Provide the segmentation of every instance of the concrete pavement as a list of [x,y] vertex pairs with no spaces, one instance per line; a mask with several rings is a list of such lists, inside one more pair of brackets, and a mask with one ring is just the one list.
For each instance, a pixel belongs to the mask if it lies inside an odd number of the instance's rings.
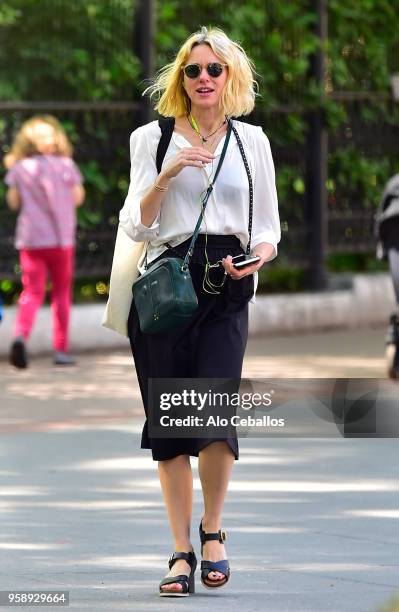
[[[240,440],[240,460],[235,465],[225,508],[223,525],[228,531],[227,549],[233,573],[229,585],[216,594],[202,588],[197,569],[197,594],[183,600],[157,597],[157,584],[166,572],[167,559],[172,550],[156,469],[148,451],[138,449],[143,413],[128,351],[80,354],[78,368],[56,369],[47,357],[34,358],[29,370],[17,372],[0,361],[1,407],[1,485],[0,589],[70,590],[70,609],[93,612],[165,610],[213,610],[289,612],[374,612],[399,589],[399,481],[396,439],[309,439],[256,438]],[[376,330],[261,339],[249,342],[243,376],[321,377],[384,377],[383,329]],[[192,542],[199,557],[197,526],[202,510],[196,463],[193,458],[195,495]]]

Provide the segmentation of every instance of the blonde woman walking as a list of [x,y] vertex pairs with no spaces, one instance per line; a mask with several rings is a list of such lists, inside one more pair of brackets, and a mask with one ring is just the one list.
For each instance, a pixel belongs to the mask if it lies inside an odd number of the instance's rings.
[[[184,327],[157,334],[145,334],[140,329],[137,311],[133,300],[128,321],[129,335],[145,411],[148,416],[148,379],[183,377],[240,379],[248,331],[248,302],[254,299],[258,270],[276,256],[280,230],[273,160],[268,139],[261,128],[232,119],[249,113],[254,109],[255,87],[253,66],[242,47],[217,28],[203,28],[184,41],[173,62],[164,68],[148,91],[159,95],[155,108],[166,119],[141,126],[131,134],[131,182],[125,204],[120,214],[120,225],[134,241],[147,241],[146,260],[149,267],[161,258],[186,255],[201,208],[201,197],[213,180],[227,137],[231,134],[222,164],[209,199],[189,268],[199,304],[198,308]],[[239,459],[238,438],[150,438],[147,420],[143,429],[141,447],[151,449],[153,459],[158,462],[159,475],[175,550],[169,561],[169,572],[159,585],[160,596],[186,596],[194,591],[194,574],[197,563],[191,532],[193,484],[190,456],[197,456],[204,506],[199,532],[201,544],[201,582],[210,589],[220,588],[229,581],[230,569],[224,544],[226,537],[221,527],[222,510],[234,461]],[[237,269],[233,264],[245,254],[255,258],[255,262]],[[146,265],[141,261],[138,268],[143,274]]]

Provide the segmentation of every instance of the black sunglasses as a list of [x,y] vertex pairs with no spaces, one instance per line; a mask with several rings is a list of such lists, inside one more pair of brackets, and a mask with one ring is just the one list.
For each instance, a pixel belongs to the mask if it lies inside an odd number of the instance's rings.
[[[201,74],[202,68],[201,64],[194,63],[181,67],[187,77],[191,79],[195,79]],[[208,63],[206,68],[208,75],[214,78],[218,77],[222,74],[224,66],[228,65],[215,62],[213,63]]]

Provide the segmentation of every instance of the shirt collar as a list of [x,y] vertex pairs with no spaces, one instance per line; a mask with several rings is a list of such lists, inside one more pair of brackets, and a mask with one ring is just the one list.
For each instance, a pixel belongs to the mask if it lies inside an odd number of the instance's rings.
[[[182,135],[174,131],[172,137],[174,142],[178,148],[192,147],[191,143]],[[216,158],[221,155],[226,136],[224,136],[218,144],[214,154]],[[232,132],[227,148],[229,150],[238,144],[236,138]]]

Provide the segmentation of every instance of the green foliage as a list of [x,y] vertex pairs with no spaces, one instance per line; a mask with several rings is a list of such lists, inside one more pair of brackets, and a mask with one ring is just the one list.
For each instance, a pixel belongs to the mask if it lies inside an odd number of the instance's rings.
[[[390,91],[390,74],[399,71],[399,30],[397,23],[399,0],[360,0],[350,3],[333,0],[328,1],[327,86],[324,92],[309,78],[310,57],[320,44],[313,28],[316,18],[312,3],[304,0],[277,2],[230,0],[163,0],[156,3],[155,61],[157,70],[172,61],[178,48],[187,36],[204,25],[221,27],[232,38],[241,44],[255,64],[259,89],[254,120],[263,126],[272,143],[272,149],[286,153],[277,164],[277,182],[282,222],[289,220],[290,228],[302,224],[304,216],[305,165],[303,155],[307,133],[307,111],[321,107],[332,140],[337,136],[339,144],[330,149],[327,185],[330,211],[351,212],[355,207],[371,212],[376,206],[386,180],[399,169],[398,148],[387,151],[368,150],[351,136],[352,117],[347,106],[327,95],[339,91],[353,92],[368,91],[386,94]],[[4,0],[0,5],[0,100],[137,101],[147,84],[142,81],[139,63],[134,53],[134,0]],[[128,187],[128,131],[136,126],[126,120],[126,146],[113,141],[115,126],[86,113],[81,127],[73,114],[61,118],[77,150],[87,192],[86,204],[78,211],[80,227],[84,230],[113,227]],[[359,104],[357,118],[372,136],[383,122],[397,128],[399,124],[399,104],[395,108],[383,101]],[[264,286],[292,288],[301,286],[301,273],[291,267],[283,273],[274,264]],[[109,147],[113,163],[105,164],[103,157],[100,161],[95,144],[103,151]],[[10,137],[6,122],[0,117],[0,136],[3,143]],[[4,186],[0,185],[0,198],[4,200]],[[86,142],[95,143],[86,151]],[[286,112],[274,113],[282,106]]]
[[286,292],[292,293],[304,290],[305,286],[305,272],[302,268],[295,266],[290,266],[283,263],[279,263],[264,267],[259,273],[259,279],[258,292],[268,294]]
[[[52,99],[107,100],[127,97],[131,99],[143,88],[138,62],[133,51],[134,0],[3,0],[0,9],[1,60],[0,99]],[[255,63],[259,77],[260,93],[259,104],[266,108],[296,100],[315,102],[321,93],[311,89],[307,78],[310,56],[320,44],[312,29],[317,15],[306,0],[291,2],[272,2],[231,0],[228,4],[221,0],[164,0],[156,4],[156,59],[157,69],[172,60],[179,45],[189,34],[203,25],[221,27],[234,39],[241,43]],[[328,0],[328,77],[330,89],[388,91],[390,74],[399,70],[399,38],[397,24],[399,0],[359,0],[355,3],[344,3],[339,0]]]
[[[104,279],[94,280],[91,278],[79,279],[74,280],[73,291],[73,303],[104,302],[108,298],[109,284],[109,279]],[[16,305],[22,288],[20,281],[0,280],[0,294],[5,305]],[[47,291],[44,303],[50,305],[50,292]]]
[[188,0],[184,3],[175,1],[159,3],[158,16],[158,27],[156,41],[158,51],[157,58],[157,68],[161,68],[167,61],[171,61],[177,46],[177,41],[181,42],[190,34],[202,25],[222,27],[229,36],[241,44],[255,64],[258,76],[260,90],[259,105],[266,109],[300,96],[303,89],[303,80],[308,68],[308,58],[317,45],[317,39],[311,31],[310,26],[315,17],[307,8],[304,0],[287,3],[266,3],[261,0],[254,0],[244,3],[239,0],[233,0],[228,3],[218,0],[203,0],[200,4],[195,0]]
[[329,0],[328,4],[329,12],[329,35],[328,52],[330,56],[331,77],[334,89],[354,91],[362,90],[379,91],[386,91],[389,87],[389,79],[392,72],[399,70],[398,36],[397,17],[399,9],[399,0],[358,0],[352,4],[338,0]]
[[332,254],[328,256],[327,261],[328,270],[335,273],[356,272],[372,272],[381,271],[388,272],[388,266],[387,262],[376,259],[374,253],[349,253],[341,254]]
[[0,82],[0,100],[107,100],[125,97],[132,99],[135,93],[133,85],[138,81],[139,64],[131,49],[132,1],[120,0],[116,3],[108,0],[11,0],[0,5],[0,63],[2,67]]
[[[302,267],[290,265],[286,263],[277,262],[262,269],[259,273],[258,294],[294,293],[304,291],[306,287],[306,272]],[[327,266],[329,272],[341,274],[347,273],[378,272],[388,272],[387,262],[376,260],[374,253],[347,253],[345,254],[333,254],[328,257]],[[90,278],[79,278],[74,281],[73,294],[73,303],[103,302],[107,300],[109,288],[109,278],[94,279]],[[0,293],[6,305],[15,305],[22,289],[21,282],[5,279],[0,281]],[[50,294],[47,293],[45,303],[50,304]]]
[[351,144],[347,148],[339,150],[329,155],[329,162],[330,174],[333,178],[330,184],[330,193],[335,194],[335,188],[345,192],[345,196],[340,198],[339,205],[341,210],[346,210],[350,211],[355,204],[362,203],[363,208],[375,209],[376,203],[380,201],[381,187],[386,181],[391,173],[391,169],[388,157],[380,159],[372,159],[368,158],[364,155]]

